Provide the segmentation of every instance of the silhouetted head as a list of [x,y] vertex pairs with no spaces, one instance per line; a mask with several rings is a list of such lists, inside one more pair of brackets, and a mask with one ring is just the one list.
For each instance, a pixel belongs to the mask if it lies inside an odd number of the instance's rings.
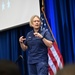
[[56,75],[75,75],[75,64],[69,64],[65,66],[64,65],[63,69],[59,70]]
[[19,67],[14,63],[10,61],[6,60],[0,60],[0,75],[21,75],[20,72]]

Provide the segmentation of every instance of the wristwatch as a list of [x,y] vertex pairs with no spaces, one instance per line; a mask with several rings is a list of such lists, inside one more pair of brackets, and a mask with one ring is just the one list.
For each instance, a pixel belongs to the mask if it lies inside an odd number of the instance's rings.
[[41,38],[41,39],[42,40],[44,37]]

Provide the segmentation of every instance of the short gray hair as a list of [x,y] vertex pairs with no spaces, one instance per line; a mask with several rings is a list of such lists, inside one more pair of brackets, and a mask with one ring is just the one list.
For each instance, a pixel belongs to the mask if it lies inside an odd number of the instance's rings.
[[30,27],[32,27],[33,21],[33,20],[36,16],[39,20],[41,18],[37,15],[33,15],[30,20],[29,25],[30,23]]

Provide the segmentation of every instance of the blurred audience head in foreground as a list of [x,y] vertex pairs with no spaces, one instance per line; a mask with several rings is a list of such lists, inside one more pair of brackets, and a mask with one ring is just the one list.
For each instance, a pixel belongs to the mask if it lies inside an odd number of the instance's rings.
[[0,60],[0,75],[21,75],[18,65],[17,65],[14,63],[10,61],[6,60]]
[[62,68],[64,69],[59,70],[56,75],[75,75],[75,64],[69,64],[67,65],[66,65]]

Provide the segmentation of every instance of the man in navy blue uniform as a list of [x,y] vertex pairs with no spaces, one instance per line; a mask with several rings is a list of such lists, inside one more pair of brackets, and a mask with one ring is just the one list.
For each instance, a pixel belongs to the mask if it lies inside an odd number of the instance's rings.
[[51,35],[48,31],[49,30],[42,30],[40,29],[41,25],[41,21],[39,17],[40,16],[35,15],[31,17],[30,22],[30,26],[33,27],[33,30],[28,33],[25,39],[22,35],[19,39],[20,45],[23,51],[27,50],[27,48],[29,48],[28,51],[28,63],[29,71],[29,75],[48,75],[48,57],[47,52],[48,52],[47,48],[52,46],[53,39]]

